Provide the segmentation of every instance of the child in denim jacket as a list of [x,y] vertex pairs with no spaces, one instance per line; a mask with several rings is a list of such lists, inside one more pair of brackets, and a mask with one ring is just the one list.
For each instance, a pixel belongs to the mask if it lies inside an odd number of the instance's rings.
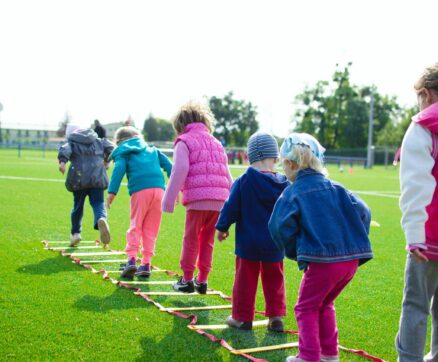
[[284,171],[289,180],[294,183],[282,193],[275,206],[269,224],[269,228],[274,241],[279,247],[285,250],[286,256],[297,261],[300,269],[305,271],[301,283],[295,311],[299,333],[299,355],[295,357],[291,356],[287,358],[288,362],[338,361],[338,335],[334,304],[336,298],[351,280],[355,274],[359,265],[364,263],[373,257],[368,236],[370,221],[370,210],[362,200],[339,184],[331,181],[325,177],[322,161],[324,149],[314,137],[304,133],[293,133],[285,139],[280,150]]

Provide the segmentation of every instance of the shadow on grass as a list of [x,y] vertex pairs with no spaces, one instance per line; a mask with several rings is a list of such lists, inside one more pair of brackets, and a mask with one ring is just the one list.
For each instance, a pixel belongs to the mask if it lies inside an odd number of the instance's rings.
[[15,270],[19,273],[22,273],[40,275],[48,275],[62,272],[81,271],[81,269],[71,263],[71,260],[60,255],[53,258],[43,260],[36,264],[31,264],[20,267]]
[[90,295],[86,295],[80,298],[74,303],[73,307],[79,310],[84,311],[88,311],[102,313],[113,310],[122,310],[138,308],[145,308],[145,302],[140,298],[132,298],[132,292],[126,289],[116,288],[112,294],[103,298]]
[[[151,361],[216,361],[219,359],[210,353],[213,351],[209,347],[205,348],[207,342],[208,346],[208,340],[204,337],[188,329],[189,320],[174,316],[172,328],[166,335],[166,336],[158,341],[152,337],[142,337],[140,340],[141,354],[134,359],[136,362]],[[214,344],[214,349],[221,348],[219,344]]]

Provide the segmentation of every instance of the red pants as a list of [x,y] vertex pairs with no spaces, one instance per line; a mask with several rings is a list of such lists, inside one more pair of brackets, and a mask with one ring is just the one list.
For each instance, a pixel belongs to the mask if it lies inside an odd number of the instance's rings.
[[233,319],[245,322],[254,320],[256,295],[259,273],[261,277],[266,308],[265,313],[267,317],[282,316],[286,316],[286,307],[283,266],[283,261],[277,262],[273,262],[253,261],[236,256],[236,273],[232,296],[232,317]]
[[181,254],[180,265],[184,275],[184,279],[188,281],[193,279],[194,271],[197,265],[199,271],[198,282],[207,282],[208,275],[212,268],[212,263],[214,243],[215,225],[219,216],[219,211],[187,210],[186,217],[183,241],[183,246]]

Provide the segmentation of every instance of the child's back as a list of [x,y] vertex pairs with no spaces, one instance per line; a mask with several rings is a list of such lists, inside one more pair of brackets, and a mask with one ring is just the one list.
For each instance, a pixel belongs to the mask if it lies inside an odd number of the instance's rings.
[[94,131],[90,129],[81,129],[71,133],[68,137],[67,142],[62,145],[59,150],[58,158],[60,162],[65,162],[70,161],[71,165],[68,172],[66,182],[66,186],[69,191],[73,191],[93,188],[106,189],[108,186],[108,178],[104,164],[104,160],[107,160],[114,147],[113,144],[106,139],[100,139]]
[[216,226],[218,238],[221,242],[228,237],[230,225],[236,223],[235,238],[236,270],[232,298],[233,302],[232,315],[226,320],[229,326],[241,329],[250,329],[254,318],[255,308],[255,300],[259,276],[261,275],[266,307],[265,314],[269,318],[268,329],[282,332],[284,328],[282,317],[286,314],[286,310],[283,265],[284,252],[275,245],[268,230],[268,222],[276,201],[282,192],[289,184],[285,176],[274,172],[275,164],[279,155],[277,142],[272,135],[262,132],[257,132],[251,136],[248,142],[248,154],[251,167],[240,177],[233,184],[230,195],[223,208]]
[[232,189],[232,193],[223,210],[216,226],[216,230],[228,230],[232,223],[236,223],[236,248],[235,252],[238,256],[252,260],[277,262],[284,259],[284,253],[273,243],[268,227],[268,222],[275,204],[277,200],[283,191],[289,184],[287,178],[283,174],[262,172],[253,167],[249,167],[246,172],[235,181]]
[[111,193],[117,193],[124,174],[126,173],[128,180],[128,189],[130,195],[143,189],[156,187],[164,189],[164,177],[161,168],[163,168],[169,176],[172,166],[168,160],[156,147],[150,146],[141,138],[135,137],[124,141],[119,144],[110,157],[116,162],[108,192]]
[[[363,202],[340,184],[332,181],[313,169],[308,168],[299,171],[294,183],[285,190],[275,208],[275,214],[270,223],[271,230],[277,230],[277,233],[273,233],[274,240],[284,240],[286,244],[279,246],[286,248],[287,256],[297,260],[301,269],[305,268],[308,262],[335,262],[345,260],[347,255],[352,259],[360,259],[360,264],[372,258],[372,254],[368,236],[370,221],[370,214]],[[294,222],[296,227],[282,228],[278,225]],[[289,242],[295,240],[295,245]]]
[[60,147],[58,155],[59,163],[59,169],[63,174],[65,171],[65,165],[69,160],[71,163],[68,172],[65,184],[67,189],[73,193],[74,201],[74,205],[71,214],[71,223],[72,223],[70,240],[73,247],[81,241],[82,220],[84,204],[86,197],[89,197],[90,203],[93,208],[94,218],[94,228],[100,230],[100,240],[106,244],[110,242],[110,238],[109,227],[106,220],[106,211],[104,201],[104,191],[108,186],[108,177],[106,171],[106,164],[113,149],[114,145],[106,139],[100,139],[94,131],[90,129],[80,129],[79,127],[70,125],[67,130],[67,141]]
[[[157,149],[148,145],[144,140],[139,130],[133,127],[128,126],[117,129],[115,136],[117,147],[111,156],[115,163],[108,191],[108,206],[112,203],[119,189],[122,179],[126,173],[130,198],[130,227],[126,234],[127,244],[125,250],[128,256],[128,261],[120,276],[131,279],[134,275],[141,277],[149,277],[151,273],[151,259],[155,252],[155,245],[161,221],[161,203],[165,187],[165,181],[161,168],[170,176],[172,165],[168,158]],[[137,255],[140,248],[142,254],[141,265],[137,268],[136,263]]]
[[284,248],[287,256],[298,261],[299,268],[305,270],[299,291],[298,300],[294,308],[300,335],[299,346],[299,356],[286,358],[288,362],[327,361],[338,361],[338,335],[334,302],[337,297],[354,276],[359,265],[372,258],[371,245],[367,235],[370,222],[370,211],[366,204],[339,184],[332,182],[325,177],[322,161],[324,149],[315,138],[307,134],[294,133],[285,138],[280,151],[283,161],[283,168],[289,180],[293,182],[282,194],[275,205],[269,224],[269,228],[274,240],[280,248]]

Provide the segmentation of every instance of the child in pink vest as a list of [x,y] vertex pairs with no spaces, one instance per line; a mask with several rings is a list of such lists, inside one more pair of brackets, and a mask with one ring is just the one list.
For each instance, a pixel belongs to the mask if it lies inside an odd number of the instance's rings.
[[[405,284],[399,330],[396,340],[396,345],[400,362],[415,361],[438,361],[438,200],[438,62],[427,68],[415,85],[420,112],[412,118],[412,122],[404,137],[401,149],[400,176],[401,195],[400,202],[402,213],[402,224],[407,244],[408,255],[405,272]],[[424,357],[424,353],[427,330],[427,320],[430,313],[432,314],[432,326],[431,349],[428,355]]]
[[[183,194],[182,203],[186,208],[186,219],[180,263],[183,275],[172,287],[177,291],[188,293],[197,292],[203,294],[207,293],[207,283],[208,275],[212,268],[215,226],[221,209],[228,196],[232,181],[227,164],[227,157],[224,149],[220,142],[212,135],[212,125],[214,118],[208,107],[196,102],[189,102],[180,108],[173,121],[174,127],[177,133],[174,151],[174,164],[162,205],[162,211],[172,213],[180,190]],[[197,266],[199,273],[194,279],[194,273]]]

